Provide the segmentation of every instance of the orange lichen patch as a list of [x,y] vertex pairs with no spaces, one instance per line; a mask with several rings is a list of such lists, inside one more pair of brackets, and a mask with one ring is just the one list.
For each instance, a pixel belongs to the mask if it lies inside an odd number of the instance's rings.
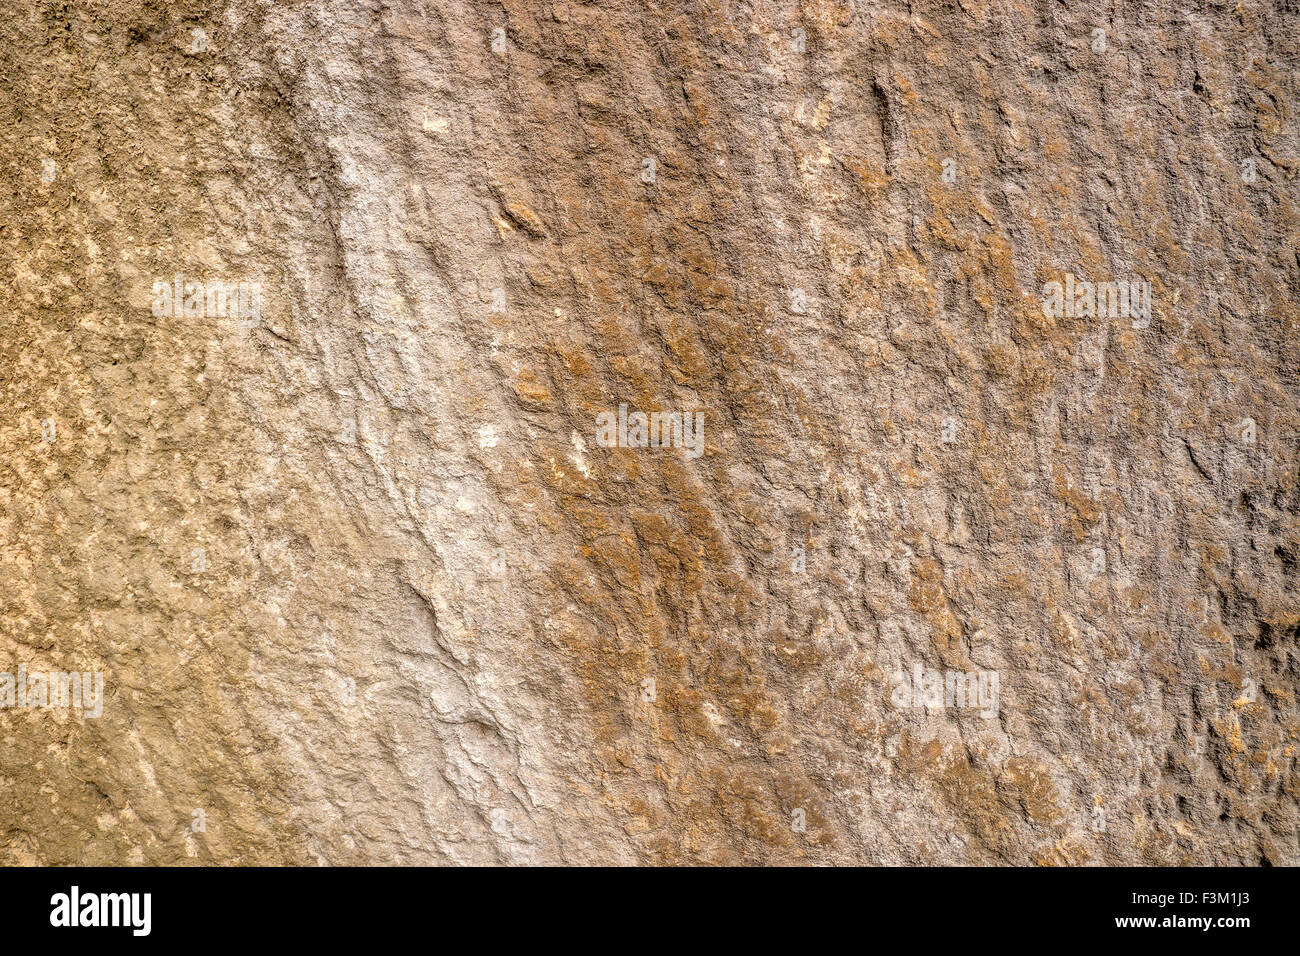
[[999,786],[1014,802],[1020,806],[1031,821],[1041,824],[1050,824],[1061,818],[1062,812],[1056,804],[1057,793],[1049,775],[1040,765],[1027,758],[1012,758],[1006,762],[1003,774],[999,779]]
[[1036,865],[1046,867],[1075,867],[1085,865],[1092,857],[1091,851],[1075,838],[1067,836],[1060,839],[1049,847],[1034,851],[1032,858]]
[[582,552],[599,565],[608,570],[621,587],[633,591],[638,589],[641,579],[641,558],[637,548],[635,536],[629,532],[624,531],[614,535],[606,535],[597,539]]
[[671,309],[678,309],[682,307],[681,288],[680,280],[671,272],[663,262],[656,261],[651,263],[642,275],[642,281],[660,295],[666,305]]
[[1231,644],[1232,640],[1232,635],[1220,623],[1212,621],[1208,621],[1201,627],[1201,632],[1210,639],[1216,643],[1226,646]]
[[780,714],[772,704],[768,694],[757,688],[734,694],[726,700],[733,717],[752,734],[761,739],[767,738],[780,724]]
[[1239,684],[1242,676],[1241,668],[1230,659],[1213,662],[1209,660],[1203,655],[1198,652],[1197,659],[1203,676],[1212,681],[1223,681],[1235,685]]
[[952,610],[943,588],[943,568],[937,561],[922,558],[913,562],[911,566],[911,585],[908,597],[910,606],[925,617],[930,624],[934,650],[942,662],[956,666],[960,665],[964,659],[964,646],[960,641],[962,633],[961,624]]
[[1288,609],[1270,615],[1267,621],[1270,632],[1274,634],[1300,634],[1300,611]]
[[1092,681],[1078,677],[1072,678],[1073,692],[1069,699],[1076,709],[1084,713],[1107,713],[1110,709],[1109,701],[1099,687]]
[[975,862],[986,856],[1006,858],[1014,846],[1015,832],[991,775],[964,760],[954,760],[937,767],[933,776],[933,785],[948,809],[966,830],[972,843],[969,852]]
[[983,359],[986,370],[992,378],[1007,380],[1012,379],[1019,364],[1016,347],[1010,343],[993,343],[984,353]]
[[901,736],[896,763],[900,771],[911,773],[922,771],[932,771],[938,764],[943,752],[942,744],[936,739],[921,741],[913,737],[909,731],[904,730]]
[[1075,541],[1083,542],[1104,513],[1100,504],[1080,491],[1060,466],[1054,466],[1053,471],[1052,492],[1054,497],[1068,506],[1070,510],[1070,525]]
[[1246,747],[1242,737],[1242,733],[1240,721],[1238,714],[1232,713],[1227,715],[1211,717],[1209,722],[1214,735],[1227,745],[1229,759],[1246,753]]
[[676,361],[675,379],[681,383],[704,377],[709,372],[709,355],[702,346],[698,332],[691,324],[671,315],[661,327],[661,332],[664,341]]
[[568,515],[573,520],[583,537],[589,541],[614,533],[616,519],[607,511],[584,505],[575,504],[568,509]]
[[1072,618],[1061,610],[1053,599],[1049,597],[1044,602],[1046,609],[1050,612],[1053,638],[1058,645],[1073,650],[1077,650],[1081,641],[1081,633]]
[[857,185],[869,200],[876,200],[888,186],[890,182],[888,174],[883,164],[868,158],[850,155],[839,156],[839,162],[852,174]]
[[523,369],[517,375],[513,386],[516,395],[526,407],[539,408],[545,408],[550,402],[552,393],[549,387],[542,381],[538,372],[530,369]]
[[511,224],[523,229],[529,235],[535,238],[546,236],[546,231],[539,216],[529,207],[521,201],[509,201],[503,209]]
[[721,573],[724,564],[731,559],[731,552],[725,548],[712,512],[705,504],[696,499],[676,496],[694,491],[687,478],[685,469],[681,465],[669,464],[664,466],[664,478],[671,498],[676,500],[685,520],[687,530],[696,544],[696,548],[702,559],[707,561]]

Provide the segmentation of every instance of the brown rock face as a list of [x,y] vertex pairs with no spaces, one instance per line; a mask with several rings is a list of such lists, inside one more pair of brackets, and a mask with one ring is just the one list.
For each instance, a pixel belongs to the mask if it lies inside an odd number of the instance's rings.
[[298,863],[1300,863],[1300,587],[1300,217],[1297,204],[1300,14],[1293,3],[719,2],[380,0],[12,0],[0,18],[0,863]]

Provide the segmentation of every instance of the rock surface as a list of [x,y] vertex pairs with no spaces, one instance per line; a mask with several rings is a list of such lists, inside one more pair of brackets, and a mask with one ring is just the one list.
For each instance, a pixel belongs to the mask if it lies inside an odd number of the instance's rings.
[[[0,670],[103,672],[102,715],[54,705],[0,708],[0,862],[31,864],[1006,863],[1299,864],[1300,224],[1297,201],[1300,16],[1294,3],[714,2],[383,0],[12,0],[0,15]],[[605,447],[596,419],[618,409],[702,414],[699,447]],[[1118,313],[1048,302],[1050,283],[1135,283]],[[184,282],[244,284],[260,307],[237,316],[213,297],[158,304],[178,273]],[[905,686],[919,671],[973,675],[980,708]]]

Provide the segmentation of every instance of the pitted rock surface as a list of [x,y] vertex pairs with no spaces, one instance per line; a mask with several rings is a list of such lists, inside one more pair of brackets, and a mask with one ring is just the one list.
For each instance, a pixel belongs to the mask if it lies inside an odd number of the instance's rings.
[[[102,715],[51,706],[0,708],[0,862],[11,864],[1300,863],[1297,687],[1300,682],[1300,194],[1300,14],[1293,3],[715,2],[380,0],[13,0],[0,15],[0,670],[103,672]],[[699,412],[698,448],[600,441],[598,416]],[[899,688],[916,674],[977,675],[982,708]],[[258,289],[258,314],[237,316],[185,283]],[[183,302],[157,306],[178,275]]]

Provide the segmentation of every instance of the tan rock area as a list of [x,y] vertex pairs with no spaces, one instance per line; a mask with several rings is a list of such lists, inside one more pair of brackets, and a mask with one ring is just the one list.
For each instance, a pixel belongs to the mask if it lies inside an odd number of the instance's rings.
[[1300,864],[1300,622],[1300,8],[1293,2],[626,0],[8,0],[0,25],[0,864]]

